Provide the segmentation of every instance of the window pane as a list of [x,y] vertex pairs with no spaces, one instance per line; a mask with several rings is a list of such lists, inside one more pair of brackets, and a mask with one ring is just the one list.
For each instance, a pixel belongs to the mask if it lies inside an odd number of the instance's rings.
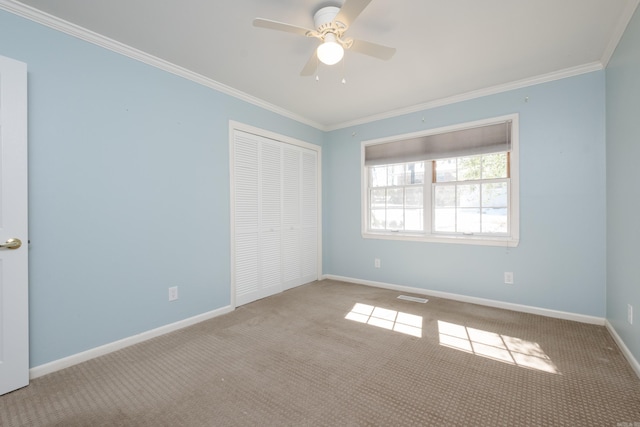
[[383,187],[383,189],[372,189],[370,197],[371,209],[384,209],[386,206],[386,191]]
[[389,166],[389,179],[388,186],[401,186],[405,184],[405,164],[395,165]]
[[406,209],[405,212],[405,230],[410,231],[423,231],[424,222],[423,209]]
[[468,185],[457,185],[457,207],[480,207],[480,186],[477,184],[472,184]]
[[456,212],[455,208],[435,208],[434,211],[434,231],[439,232],[456,232]]
[[456,185],[436,185],[434,189],[435,191],[435,208],[456,207]]
[[396,188],[392,189],[387,189],[387,208],[402,208],[404,205],[404,188]]
[[414,163],[408,163],[407,165],[405,181],[406,185],[413,184],[420,184],[424,183],[424,162],[416,162]]
[[376,166],[370,168],[370,173],[371,187],[385,187],[387,184],[387,166]]
[[481,156],[472,156],[470,157],[464,157],[458,158],[458,170],[457,168],[458,176],[458,181],[472,180],[476,180],[481,178]]
[[507,178],[507,153],[496,153],[482,156],[482,178],[484,179]]
[[482,207],[507,207],[507,197],[508,191],[507,182],[498,182],[496,183],[492,183],[482,184]]
[[382,209],[372,209],[371,211],[370,224],[370,228],[374,230],[384,230],[386,223],[386,210]]
[[488,208],[482,210],[482,233],[508,233],[507,208]]
[[452,159],[447,159],[439,160],[435,161],[436,175],[436,182],[450,182],[456,180],[456,158]]
[[480,222],[481,219],[480,214],[480,209],[472,208],[457,208],[457,224],[456,231],[464,233],[477,233],[481,231]]
[[388,209],[387,214],[386,229],[391,230],[404,230],[404,209]]
[[424,199],[423,198],[423,187],[406,187],[405,190],[405,208],[422,208]]

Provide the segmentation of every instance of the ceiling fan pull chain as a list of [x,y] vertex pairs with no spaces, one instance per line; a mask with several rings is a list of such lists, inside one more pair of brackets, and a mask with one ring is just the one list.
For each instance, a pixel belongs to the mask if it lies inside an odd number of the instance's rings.
[[346,84],[346,58],[345,56],[342,60],[342,71],[343,77],[341,81],[342,84]]

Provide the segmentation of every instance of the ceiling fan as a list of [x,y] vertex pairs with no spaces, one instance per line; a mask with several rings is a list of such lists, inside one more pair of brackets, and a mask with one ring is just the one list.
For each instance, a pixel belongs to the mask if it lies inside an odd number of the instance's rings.
[[328,6],[320,8],[314,15],[315,30],[305,28],[289,24],[261,18],[254,19],[253,26],[287,32],[309,37],[319,38],[322,42],[314,52],[301,72],[302,77],[312,75],[316,70],[318,64],[316,58],[328,65],[333,65],[340,62],[344,54],[344,50],[347,49],[383,60],[389,60],[395,53],[397,49],[370,42],[359,40],[343,36],[353,22],[368,5],[372,0],[345,0],[343,7]]

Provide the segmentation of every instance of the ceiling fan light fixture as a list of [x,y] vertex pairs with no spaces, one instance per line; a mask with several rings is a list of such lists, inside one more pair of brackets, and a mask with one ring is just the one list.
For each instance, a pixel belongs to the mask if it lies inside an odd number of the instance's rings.
[[344,55],[344,49],[336,40],[335,35],[331,34],[327,34],[324,41],[317,49],[317,55],[319,60],[323,63],[327,65],[333,65],[341,61]]
[[342,0],[342,7],[332,6],[321,6],[313,15],[314,28],[311,29],[262,18],[254,18],[253,26],[272,30],[276,30],[294,34],[305,37],[319,39],[321,43],[311,55],[300,73],[301,76],[312,76],[318,68],[320,62],[330,66],[337,64],[343,60],[346,49],[383,60],[389,60],[394,54],[396,49],[370,42],[355,40],[350,37],[345,37],[345,33],[356,19],[372,0]]

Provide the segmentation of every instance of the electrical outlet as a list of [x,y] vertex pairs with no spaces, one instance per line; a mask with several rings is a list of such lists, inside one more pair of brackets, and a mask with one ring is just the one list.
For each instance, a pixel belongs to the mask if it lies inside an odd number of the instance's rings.
[[631,304],[628,304],[628,308],[627,312],[628,322],[629,324],[633,324],[633,308]]
[[507,284],[514,284],[514,277],[513,272],[504,272],[504,283]]
[[178,287],[176,286],[169,288],[169,301],[174,301],[178,299]]
[[381,262],[379,258],[375,258],[374,263],[375,268],[381,268]]

